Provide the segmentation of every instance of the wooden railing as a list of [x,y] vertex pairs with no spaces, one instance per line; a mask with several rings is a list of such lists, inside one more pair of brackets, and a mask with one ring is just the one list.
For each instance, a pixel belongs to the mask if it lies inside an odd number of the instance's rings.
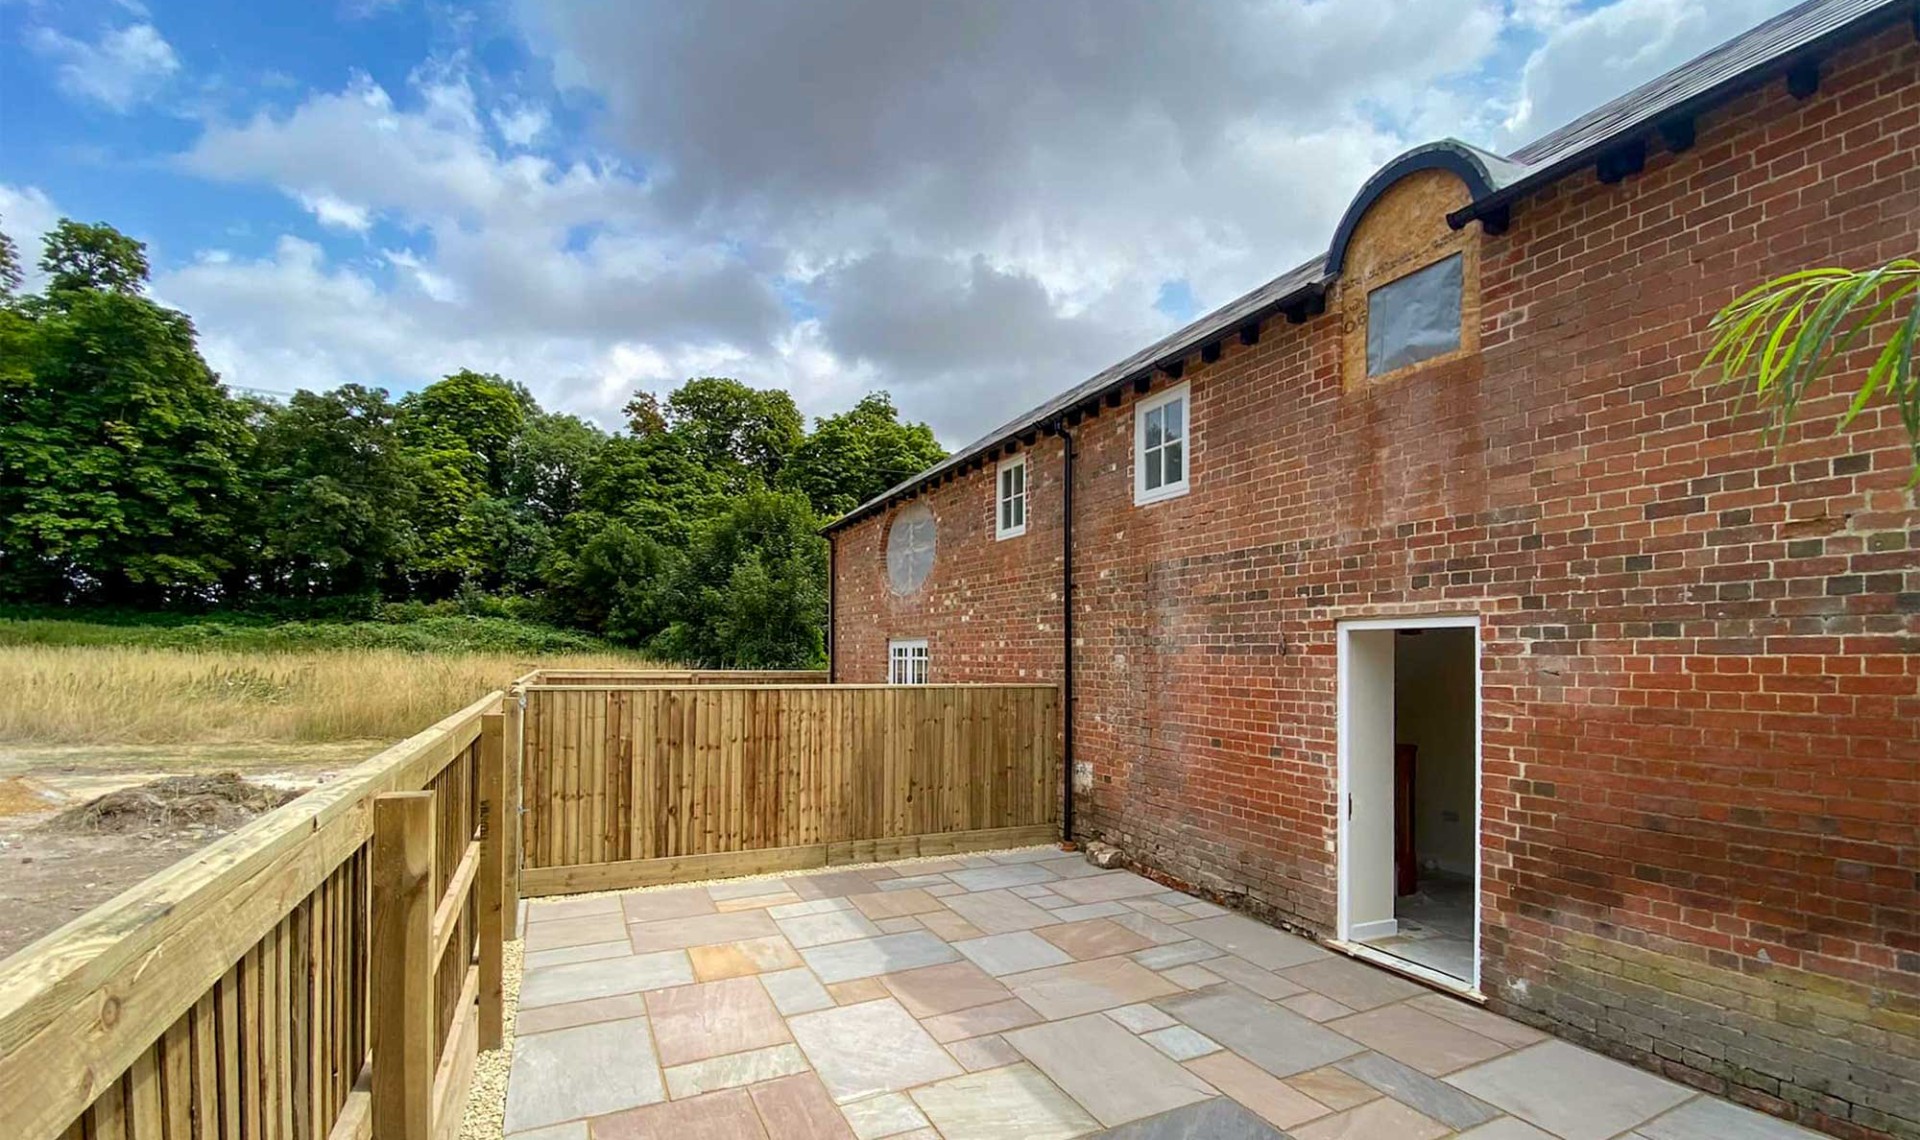
[[494,693],[129,890],[0,964],[0,1135],[9,1140],[329,1140],[446,1138],[458,1129],[475,1050],[500,1044],[502,947],[509,894],[506,736],[500,693]]
[[509,693],[509,710],[521,705],[522,889],[528,895],[565,893],[1044,841],[1054,838],[1059,790],[1056,690],[1040,685],[915,686],[736,684],[546,684],[544,676]]

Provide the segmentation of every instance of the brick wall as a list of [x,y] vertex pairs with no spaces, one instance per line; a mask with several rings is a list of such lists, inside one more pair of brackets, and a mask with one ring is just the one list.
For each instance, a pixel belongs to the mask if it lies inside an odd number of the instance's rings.
[[[1193,492],[1146,508],[1132,505],[1132,398],[1076,428],[1076,759],[1092,768],[1078,832],[1115,841],[1141,864],[1267,918],[1326,936],[1335,927],[1336,626],[1344,618],[1474,612],[1482,619],[1482,985],[1496,1008],[1633,1061],[1847,1136],[1920,1136],[1920,525],[1898,418],[1878,409],[1836,435],[1850,380],[1810,404],[1782,453],[1761,447],[1757,419],[1694,373],[1708,315],[1758,279],[1815,263],[1867,264],[1915,252],[1920,216],[1920,44],[1903,28],[1830,60],[1817,96],[1797,103],[1776,84],[1703,119],[1692,151],[1651,154],[1645,172],[1609,187],[1582,173],[1518,205],[1506,235],[1480,237],[1481,352],[1375,385],[1344,385],[1339,300],[1305,326],[1270,320],[1253,347],[1229,338],[1217,364],[1190,358]],[[883,680],[888,636],[928,636],[937,681],[1059,677],[1060,446],[1044,438],[1031,462],[1032,521],[1024,538],[993,541],[991,466],[928,494],[941,526],[934,575],[913,599],[889,594],[880,550],[889,516],[861,521],[836,535],[840,679]]]

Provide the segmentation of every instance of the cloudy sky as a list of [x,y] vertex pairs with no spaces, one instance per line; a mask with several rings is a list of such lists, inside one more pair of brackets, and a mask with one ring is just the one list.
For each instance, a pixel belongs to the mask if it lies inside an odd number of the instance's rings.
[[1408,146],[1448,134],[1506,151],[1788,6],[1785,0],[963,0],[553,0],[455,5],[414,0],[0,1],[0,225],[36,257],[40,232],[62,215],[110,222],[150,243],[156,297],[195,316],[207,355],[231,385],[282,392],[359,380],[404,392],[462,365],[522,380],[547,404],[615,425],[628,394],[714,373],[790,389],[809,414],[831,413],[879,387],[953,446],[1322,250],[1341,209],[1373,168]]

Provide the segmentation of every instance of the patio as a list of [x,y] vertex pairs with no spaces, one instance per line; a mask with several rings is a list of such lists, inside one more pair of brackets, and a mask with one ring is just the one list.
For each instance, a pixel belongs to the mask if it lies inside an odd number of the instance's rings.
[[1078,856],[1032,849],[611,896],[531,901],[526,908],[525,959],[504,1128],[511,1140],[714,1140],[912,1137],[969,1140],[1071,1137],[1343,1140],[1787,1140],[1814,1134],[1613,1061],[1124,871],[1099,871]]

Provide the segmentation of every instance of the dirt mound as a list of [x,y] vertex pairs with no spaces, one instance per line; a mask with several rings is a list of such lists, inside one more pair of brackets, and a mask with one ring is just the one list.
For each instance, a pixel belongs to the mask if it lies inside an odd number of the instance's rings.
[[298,793],[249,782],[232,773],[161,778],[139,786],[114,791],[58,814],[40,825],[41,829],[66,833],[117,834],[124,835],[177,831],[184,828],[230,829],[291,800]]

